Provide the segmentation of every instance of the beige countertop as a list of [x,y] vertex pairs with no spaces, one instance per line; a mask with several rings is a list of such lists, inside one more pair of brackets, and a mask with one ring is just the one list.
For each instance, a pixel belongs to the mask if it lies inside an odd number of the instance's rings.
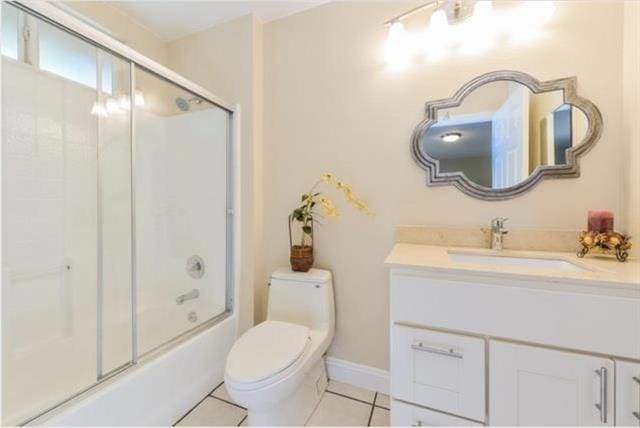
[[[485,276],[491,276],[498,275],[515,279],[546,279],[552,282],[583,283],[601,286],[609,285],[637,291],[640,298],[640,262],[636,260],[629,260],[623,263],[608,257],[593,255],[580,259],[574,253],[560,252],[508,250],[496,251],[480,248],[439,246],[404,243],[396,243],[385,262],[389,266],[398,268],[421,269],[443,273],[478,274]],[[450,253],[478,255],[494,255],[510,257],[563,260],[582,268],[582,270],[570,270],[484,263],[470,263],[451,260]]]

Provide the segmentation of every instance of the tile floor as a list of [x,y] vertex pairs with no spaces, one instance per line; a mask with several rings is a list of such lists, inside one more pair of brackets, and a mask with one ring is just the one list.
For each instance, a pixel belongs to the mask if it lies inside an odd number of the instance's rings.
[[[306,425],[311,426],[390,426],[389,398],[387,395],[367,390],[336,381],[330,380],[328,387],[316,409]],[[217,387],[177,422],[175,426],[246,426],[246,410],[233,402],[227,392],[225,386],[222,384]]]

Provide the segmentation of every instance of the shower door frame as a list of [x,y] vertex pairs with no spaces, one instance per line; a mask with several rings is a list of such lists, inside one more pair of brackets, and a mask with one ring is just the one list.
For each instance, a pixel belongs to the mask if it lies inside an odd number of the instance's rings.
[[[240,184],[239,159],[240,106],[228,103],[208,90],[127,46],[113,37],[86,23],[77,17],[48,2],[29,0],[6,1],[21,10],[38,18],[73,36],[128,62],[130,69],[130,90],[132,95],[135,88],[136,69],[141,69],[163,80],[192,93],[228,113],[227,127],[226,166],[226,220],[225,311],[138,356],[136,256],[136,187],[135,162],[136,146],[135,123],[135,108],[130,109],[131,191],[131,354],[130,361],[106,373],[102,373],[100,347],[102,331],[102,325],[99,319],[96,334],[98,350],[96,365],[96,382],[21,422],[21,426],[35,420],[71,401],[88,393],[93,389],[118,375],[123,374],[138,364],[149,360],[180,343],[236,314],[239,289],[236,282],[239,275],[237,263],[240,244],[235,240],[239,234],[240,204],[236,190]],[[100,287],[99,280],[95,286]],[[100,308],[95,316],[99,316]],[[99,241],[98,248],[103,244]]]

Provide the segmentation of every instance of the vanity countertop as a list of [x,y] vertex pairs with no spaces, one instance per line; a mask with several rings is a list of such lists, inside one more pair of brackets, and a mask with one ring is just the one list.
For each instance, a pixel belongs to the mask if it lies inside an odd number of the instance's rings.
[[[492,276],[496,274],[513,279],[520,279],[527,280],[544,278],[551,282],[580,283],[602,286],[614,286],[637,291],[640,298],[640,262],[636,259],[621,263],[613,259],[594,256],[588,256],[582,259],[578,258],[575,253],[509,250],[495,251],[489,249],[462,247],[439,246],[403,243],[396,243],[385,262],[389,266],[398,268],[419,269],[443,273],[474,274],[484,276]],[[569,270],[553,268],[545,268],[516,265],[511,266],[502,264],[458,262],[452,259],[451,254],[475,256],[494,256],[536,259],[548,259],[565,261],[580,268],[575,270]]]

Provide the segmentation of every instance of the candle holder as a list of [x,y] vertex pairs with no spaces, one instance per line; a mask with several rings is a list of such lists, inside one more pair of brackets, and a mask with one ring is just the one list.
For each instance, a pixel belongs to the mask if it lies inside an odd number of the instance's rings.
[[625,262],[628,257],[628,250],[632,247],[630,242],[631,237],[614,231],[600,232],[593,230],[589,231],[583,231],[580,235],[580,243],[583,247],[577,254],[578,257],[582,258],[593,249],[600,249],[603,254],[609,254],[614,253],[618,261]]

